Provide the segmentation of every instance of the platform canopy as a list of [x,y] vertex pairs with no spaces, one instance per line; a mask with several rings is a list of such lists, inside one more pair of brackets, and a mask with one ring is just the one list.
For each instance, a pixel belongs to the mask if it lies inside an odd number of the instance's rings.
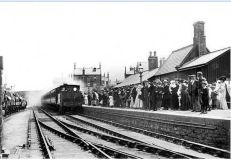
[[[116,88],[132,85],[141,83],[140,82],[140,75],[139,73],[137,74],[131,75],[123,80],[122,83],[119,84],[114,87]],[[142,81],[147,80],[153,76],[158,70],[158,68],[154,69],[150,71],[146,71],[142,73]]]

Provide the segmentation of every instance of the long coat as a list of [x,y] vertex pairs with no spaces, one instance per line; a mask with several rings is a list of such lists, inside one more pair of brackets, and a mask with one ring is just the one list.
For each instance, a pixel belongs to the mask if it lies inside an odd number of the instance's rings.
[[149,90],[148,86],[146,86],[141,89],[143,98],[143,105],[144,109],[149,109]]
[[155,86],[152,84],[151,84],[148,90],[149,94],[150,109],[155,110],[156,110],[156,86]]
[[172,98],[172,109],[178,110],[179,108],[179,101],[177,91],[178,93],[179,86],[178,85],[175,87],[171,87],[172,96],[171,100]]
[[169,89],[169,85],[165,85],[163,88],[163,98],[162,107],[163,105],[164,109],[168,109],[170,107],[171,103],[170,99],[171,100],[170,90]]

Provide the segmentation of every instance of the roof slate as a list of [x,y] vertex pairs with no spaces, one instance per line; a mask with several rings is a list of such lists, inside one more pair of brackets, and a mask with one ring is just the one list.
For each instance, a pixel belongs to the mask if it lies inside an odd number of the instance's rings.
[[184,69],[193,67],[205,64],[209,62],[222,54],[229,50],[231,50],[231,47],[227,47],[229,48],[226,48],[212,52],[209,53],[200,57],[194,59],[185,64],[178,69]]
[[[132,75],[123,80],[123,82],[114,87],[121,87],[131,85],[140,83],[140,74],[136,74]],[[142,77],[143,82],[145,80],[147,80],[153,76],[157,72],[158,68],[152,70],[151,71],[147,71],[143,72]]]
[[161,67],[156,73],[155,75],[158,76],[156,75],[161,75],[169,73],[174,72],[176,71],[175,67],[180,64],[192,49],[193,47],[193,45],[188,45],[188,46],[181,48],[172,52],[168,58],[167,58],[165,62]]

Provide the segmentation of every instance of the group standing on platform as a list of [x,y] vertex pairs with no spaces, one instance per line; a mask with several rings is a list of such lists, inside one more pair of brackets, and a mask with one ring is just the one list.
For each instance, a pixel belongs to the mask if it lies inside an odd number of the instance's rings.
[[225,83],[226,79],[224,76],[220,77],[218,81],[211,84],[208,84],[202,72],[198,72],[197,75],[189,75],[187,80],[170,80],[172,81],[164,80],[162,81],[158,79],[153,81],[154,82],[145,81],[141,84],[133,85],[117,88],[105,89],[100,92],[94,91],[85,94],[85,104],[94,106],[98,105],[108,107],[129,108],[149,110],[153,110],[154,111],[162,109],[163,110],[190,110],[193,112],[200,112],[204,114],[213,109],[229,109],[227,102],[230,102],[230,86]]

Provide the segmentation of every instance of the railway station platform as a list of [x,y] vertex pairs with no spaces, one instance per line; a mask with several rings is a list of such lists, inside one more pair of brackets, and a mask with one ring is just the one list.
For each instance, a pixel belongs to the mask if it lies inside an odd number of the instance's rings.
[[28,121],[30,117],[31,111],[30,109],[26,109],[26,110],[13,114],[10,116],[4,119],[2,137],[3,135],[2,141],[2,145],[8,152],[9,150],[9,159],[18,159],[37,158],[42,158],[40,151],[36,150],[28,150],[26,146],[27,145],[28,125]]
[[199,112],[183,111],[162,110],[156,111],[147,111],[139,109],[115,108],[104,107],[96,106],[83,106],[84,110],[83,114],[89,116],[106,120],[146,130],[174,137],[183,139],[197,143],[199,143],[227,150],[230,151],[230,126],[231,114],[230,110],[213,110],[205,114],[200,114]]

